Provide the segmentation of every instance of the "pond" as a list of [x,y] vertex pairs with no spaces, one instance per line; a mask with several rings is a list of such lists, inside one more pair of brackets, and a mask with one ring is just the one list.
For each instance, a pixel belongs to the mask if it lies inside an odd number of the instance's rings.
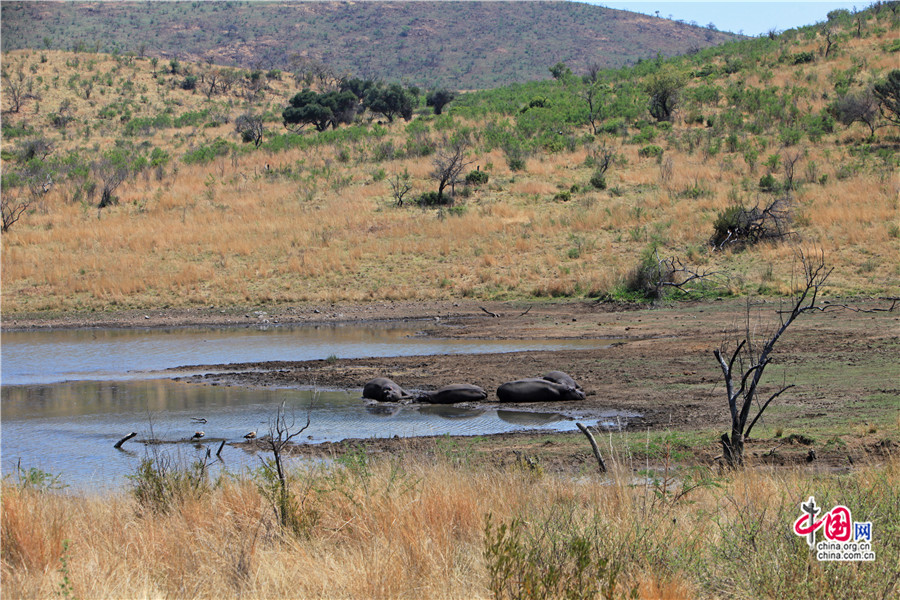
[[[19,465],[61,475],[62,481],[75,489],[118,488],[128,482],[125,476],[134,472],[141,459],[160,449],[186,464],[205,455],[208,448],[214,455],[222,441],[239,442],[249,430],[263,436],[281,405],[300,427],[311,420],[299,441],[313,443],[354,438],[448,435],[480,435],[535,429],[562,431],[575,429],[574,422],[560,414],[424,405],[370,405],[361,399],[361,390],[263,389],[192,384],[168,379],[176,374],[195,371],[189,366],[243,362],[322,359],[330,356],[355,357],[498,352],[539,349],[595,348],[610,344],[611,340],[535,341],[455,340],[426,336],[410,324],[253,328],[194,328],[159,330],[76,330],[2,333],[2,473],[13,474]],[[227,444],[215,466],[236,473],[260,465],[258,456]],[[613,424],[632,415],[611,411],[602,418]],[[131,431],[139,434],[117,451],[112,445]],[[189,440],[199,428],[205,434],[198,444]],[[174,367],[187,367],[174,372],[162,371]],[[146,444],[153,438],[164,444]]]

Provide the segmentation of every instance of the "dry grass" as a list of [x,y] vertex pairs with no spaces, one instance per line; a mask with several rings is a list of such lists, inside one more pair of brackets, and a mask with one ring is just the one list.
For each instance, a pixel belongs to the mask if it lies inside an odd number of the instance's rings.
[[[494,469],[454,464],[439,454],[437,459],[396,458],[374,462],[361,455],[339,465],[296,473],[294,487],[311,525],[301,537],[282,532],[252,480],[226,480],[202,497],[181,499],[166,513],[155,513],[123,493],[102,496],[70,496],[4,482],[2,513],[2,571],[5,594],[18,598],[52,597],[66,577],[76,598],[160,597],[203,598],[263,597],[346,598],[483,598],[491,596],[485,554],[485,520],[489,514],[495,524],[522,518],[533,535],[544,535],[544,542],[573,533],[554,524],[583,525],[598,533],[600,549],[620,571],[617,580],[620,595],[635,587],[641,598],[756,597],[804,597],[801,590],[810,585],[834,593],[850,581],[849,592],[895,573],[899,546],[887,532],[898,505],[898,470],[896,462],[861,469],[843,477],[813,475],[804,471],[765,472],[757,469],[718,477],[706,472],[706,483],[675,500],[678,484],[664,494],[658,485],[632,484],[632,469],[617,467],[611,478],[550,476],[527,468]],[[821,504],[845,502],[858,520],[873,520],[878,561],[872,565],[818,563],[803,541],[788,533],[799,505],[812,492]]]

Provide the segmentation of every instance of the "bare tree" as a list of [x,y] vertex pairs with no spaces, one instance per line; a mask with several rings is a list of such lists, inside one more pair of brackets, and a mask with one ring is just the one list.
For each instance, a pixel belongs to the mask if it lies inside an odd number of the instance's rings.
[[874,137],[880,112],[879,108],[881,103],[875,94],[873,87],[870,86],[854,93],[849,93],[838,99],[829,106],[829,112],[844,125],[849,127],[855,122],[861,122],[870,128],[870,134]]
[[290,490],[288,478],[284,468],[283,457],[285,448],[298,436],[310,426],[311,420],[311,410],[307,411],[306,424],[295,430],[296,422],[293,416],[289,420],[285,412],[285,405],[282,403],[269,427],[269,435],[265,436],[259,440],[259,444],[265,449],[270,450],[273,454],[271,461],[263,461],[263,469],[269,484],[262,490],[272,504],[276,519],[284,529],[298,533],[302,533],[302,526],[300,512],[295,499]]
[[36,201],[36,197],[25,195],[23,196],[11,194],[5,190],[0,196],[0,213],[2,213],[2,232],[7,232],[12,225],[17,222],[20,218]]
[[433,161],[433,169],[430,176],[438,182],[438,191],[437,195],[438,203],[443,203],[443,192],[448,185],[453,186],[460,180],[461,172],[475,160],[466,161],[466,155],[469,145],[465,139],[459,138],[440,149]]
[[3,86],[4,108],[3,112],[18,113],[25,101],[36,98],[36,96],[32,91],[33,84],[31,78],[26,78],[24,72],[19,70],[14,78],[5,73],[2,76],[4,87]]
[[389,182],[394,199],[396,200],[397,206],[402,206],[405,195],[411,191],[412,187],[408,170],[404,169],[403,173],[396,172],[390,177]]
[[262,116],[248,112],[238,117],[235,121],[235,131],[240,134],[244,142],[253,142],[258,149],[262,142],[265,131],[265,126]]
[[[731,467],[743,465],[744,440],[748,438],[753,427],[773,400],[774,400],[794,385],[783,385],[760,406],[757,395],[766,368],[772,361],[772,353],[777,342],[794,320],[803,313],[821,309],[817,306],[818,294],[833,269],[827,267],[823,251],[811,257],[799,250],[798,255],[804,281],[803,288],[792,301],[790,310],[778,311],[780,320],[774,332],[760,348],[752,332],[750,320],[750,304],[748,300],[745,328],[738,338],[734,350],[729,349],[730,339],[726,341],[713,353],[723,373],[732,426],[730,435],[722,433],[721,440],[724,458]],[[755,404],[758,408],[755,417],[748,422],[751,409]]]

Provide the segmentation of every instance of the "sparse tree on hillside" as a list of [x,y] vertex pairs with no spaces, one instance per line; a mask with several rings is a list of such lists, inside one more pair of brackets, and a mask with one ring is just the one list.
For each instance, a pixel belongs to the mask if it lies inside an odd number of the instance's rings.
[[650,96],[648,108],[652,116],[658,121],[671,121],[675,110],[679,103],[681,90],[684,85],[682,77],[670,70],[663,70],[649,77],[645,85],[645,89]]
[[856,122],[861,122],[869,127],[871,136],[875,135],[879,113],[879,101],[871,86],[856,92],[846,94],[832,103],[828,108],[831,115],[845,126],[849,126]]
[[290,105],[283,110],[282,114],[285,127],[292,130],[297,130],[306,125],[312,125],[319,131],[325,131],[329,126],[336,128],[339,124],[352,122],[358,107],[358,101],[355,95],[350,91],[342,92],[334,91],[320,94],[307,89],[291,98]]
[[456,94],[448,89],[443,88],[430,92],[426,97],[426,106],[433,107],[435,115],[440,115],[444,107],[456,97]]
[[553,78],[557,80],[557,81],[566,79],[572,75],[571,69],[563,62],[559,62],[548,68]]
[[886,79],[875,84],[873,90],[875,96],[878,100],[881,114],[887,120],[897,125],[900,125],[900,70],[896,69],[889,72]]
[[439,205],[444,203],[444,191],[448,185],[452,186],[459,181],[463,170],[474,161],[466,161],[466,156],[469,145],[466,140],[459,138],[442,147],[437,154],[433,161],[433,169],[430,176],[438,182],[437,200]]
[[365,107],[373,113],[383,115],[391,123],[397,115],[407,121],[411,119],[416,101],[416,96],[409,90],[404,88],[399,84],[394,83],[386,86],[379,86],[373,87],[367,91],[364,102]]
[[33,83],[30,77],[26,77],[23,71],[19,70],[14,76],[10,76],[4,72],[2,77],[3,81],[4,112],[14,113],[18,113],[23,105],[26,101],[37,97],[33,92]]
[[257,149],[262,142],[265,131],[264,122],[262,116],[248,112],[238,117],[235,121],[235,129],[237,133],[241,135],[242,139],[245,143],[253,142]]

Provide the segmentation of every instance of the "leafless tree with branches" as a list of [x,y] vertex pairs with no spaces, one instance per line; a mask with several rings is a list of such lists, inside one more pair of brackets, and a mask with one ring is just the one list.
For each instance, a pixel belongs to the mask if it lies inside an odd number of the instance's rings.
[[460,176],[466,167],[474,162],[474,160],[465,160],[469,144],[465,139],[460,138],[452,142],[447,143],[437,154],[433,161],[433,169],[430,176],[438,182],[438,203],[443,203],[443,192],[448,185],[453,186],[460,180]]
[[[722,434],[721,439],[724,458],[729,466],[736,467],[743,465],[744,441],[748,438],[753,427],[771,403],[794,385],[783,385],[773,393],[760,405],[757,396],[766,367],[772,362],[772,353],[777,342],[794,320],[804,313],[820,310],[818,299],[819,292],[834,268],[828,268],[823,251],[809,255],[798,249],[798,257],[804,282],[801,290],[793,299],[789,310],[779,311],[779,321],[774,331],[761,346],[752,331],[750,314],[751,306],[748,300],[745,325],[741,334],[734,339],[725,341],[713,353],[723,373],[732,426],[730,434]],[[751,409],[755,404],[758,408],[755,417],[749,421]],[[729,347],[736,342],[734,350]]]

